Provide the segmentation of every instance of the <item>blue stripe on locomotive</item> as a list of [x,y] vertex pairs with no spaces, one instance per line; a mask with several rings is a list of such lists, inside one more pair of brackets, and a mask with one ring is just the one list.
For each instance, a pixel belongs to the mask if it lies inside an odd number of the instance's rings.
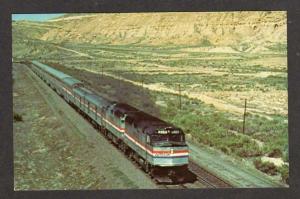
[[[152,156],[148,157],[148,161],[151,162],[152,165],[167,166],[179,166],[188,164],[188,155],[179,155],[174,157],[170,156],[161,156],[157,155],[159,156]],[[186,146],[182,146],[184,147],[153,147],[153,150],[164,150],[168,151],[172,150],[176,151],[177,150],[188,150],[188,147]]]

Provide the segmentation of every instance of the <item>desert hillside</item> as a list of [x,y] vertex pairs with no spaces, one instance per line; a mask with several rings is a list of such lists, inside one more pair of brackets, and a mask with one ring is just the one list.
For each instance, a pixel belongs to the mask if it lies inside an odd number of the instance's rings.
[[169,44],[174,45],[217,46],[229,46],[235,50],[240,51],[259,51],[275,44],[286,44],[286,12],[226,12],[222,13],[151,13],[129,14],[92,14],[73,16],[66,15],[47,23],[54,24],[58,27],[54,28],[42,35],[41,39],[49,41],[72,41],[94,43],[119,44],[129,44],[160,45]]

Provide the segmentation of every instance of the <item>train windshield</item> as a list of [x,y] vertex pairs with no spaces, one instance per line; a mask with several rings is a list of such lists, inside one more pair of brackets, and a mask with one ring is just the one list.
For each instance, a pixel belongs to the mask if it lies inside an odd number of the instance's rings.
[[174,146],[183,146],[187,145],[185,143],[184,134],[155,134],[151,136],[151,142],[152,146],[167,146],[165,147]]

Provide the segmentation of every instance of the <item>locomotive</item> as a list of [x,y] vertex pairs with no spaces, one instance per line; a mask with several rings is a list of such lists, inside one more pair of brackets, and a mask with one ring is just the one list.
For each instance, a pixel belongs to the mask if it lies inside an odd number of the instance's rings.
[[59,95],[67,102],[83,115],[111,141],[115,145],[119,148],[131,159],[138,163],[139,166],[159,183],[182,183],[188,181],[189,177],[188,172],[188,160],[189,152],[182,129],[160,119],[146,113],[132,106],[107,99],[86,88],[82,82],[66,74],[38,61],[31,61],[30,67],[34,73],[38,76],[54,90]]

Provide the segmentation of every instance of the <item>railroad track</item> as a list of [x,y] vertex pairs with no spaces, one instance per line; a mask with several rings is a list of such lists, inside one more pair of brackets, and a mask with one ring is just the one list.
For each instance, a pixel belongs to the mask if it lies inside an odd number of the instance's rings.
[[[196,175],[196,180],[193,182],[186,183],[180,184],[160,184],[156,183],[159,188],[166,189],[185,189],[204,188],[233,188],[233,185],[232,185],[224,180],[213,174],[201,167],[191,160],[189,162],[189,172],[194,173],[192,174]],[[155,182],[155,179],[152,180]],[[150,174],[149,177],[151,177]]]
[[229,183],[215,175],[197,165],[194,161],[190,160],[189,163],[189,170],[194,173],[197,177],[197,181],[198,181],[204,184],[209,188],[232,188],[233,186]]
[[160,188],[169,189],[182,189],[201,188],[233,188],[233,185],[232,185],[224,180],[206,170],[195,163],[194,161],[190,160],[189,163],[189,171],[193,173],[193,174],[197,176],[196,181],[192,183],[179,184],[175,184],[167,185],[166,184],[158,185]]

